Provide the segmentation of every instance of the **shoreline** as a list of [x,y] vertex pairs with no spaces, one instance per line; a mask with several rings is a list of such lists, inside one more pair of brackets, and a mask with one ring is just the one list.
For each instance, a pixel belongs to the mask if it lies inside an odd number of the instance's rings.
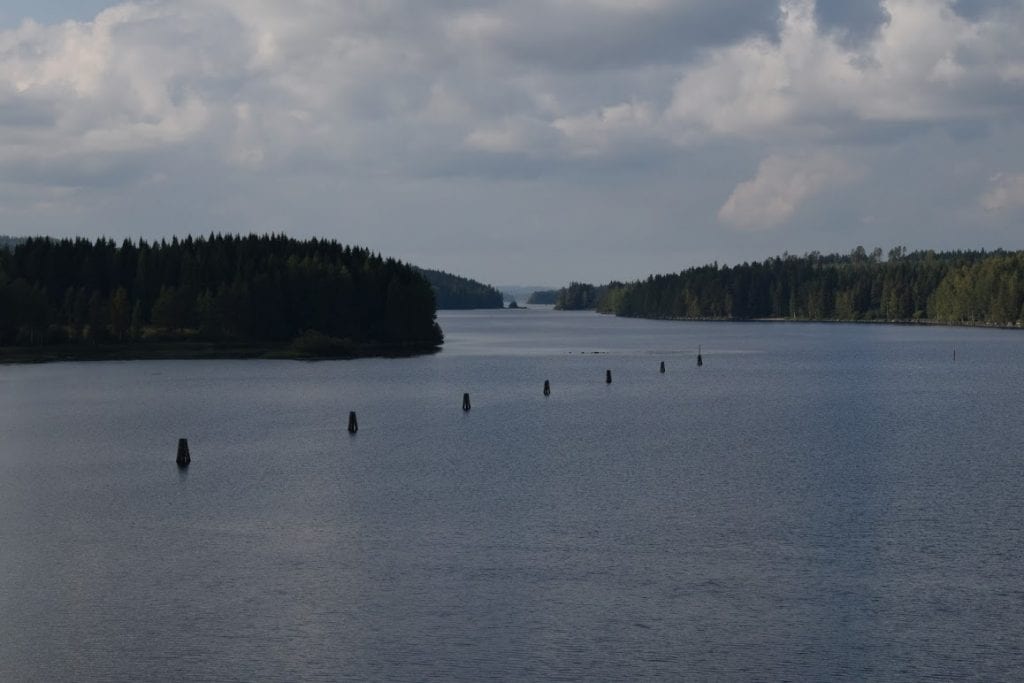
[[442,350],[440,345],[426,344],[357,346],[343,352],[314,353],[296,350],[289,344],[224,344],[193,342],[176,343],[83,345],[67,344],[44,346],[0,347],[0,365],[35,364],[66,362],[162,360],[285,360],[304,361],[351,360],[365,358],[399,358],[434,354]]
[[961,327],[986,329],[1017,330],[1024,329],[1024,325],[1013,323],[1004,324],[983,322],[922,320],[842,319],[777,318],[731,318],[697,317],[649,316],[620,315],[613,313],[598,312],[599,314],[634,319],[657,320],[679,322],[749,323],[848,324],[871,325],[946,327]]

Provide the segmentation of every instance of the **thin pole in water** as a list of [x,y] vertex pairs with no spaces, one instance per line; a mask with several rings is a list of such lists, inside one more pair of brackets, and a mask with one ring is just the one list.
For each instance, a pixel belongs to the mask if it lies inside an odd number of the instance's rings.
[[464,393],[462,407],[463,411],[467,412],[471,410],[470,396],[469,393]]

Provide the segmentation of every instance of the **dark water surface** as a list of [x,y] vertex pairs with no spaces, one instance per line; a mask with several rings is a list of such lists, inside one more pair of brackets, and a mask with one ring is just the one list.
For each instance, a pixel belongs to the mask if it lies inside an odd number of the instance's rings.
[[[442,354],[424,358],[338,362],[210,361],[79,363],[0,367],[0,680],[441,680],[750,679],[1020,679],[1024,674],[1024,420],[1024,333],[992,330],[842,325],[669,323],[534,310],[441,314],[448,341]],[[189,437],[194,463],[184,474],[173,464],[177,438]],[[345,432],[348,410],[358,411],[361,430],[354,438]],[[471,392],[473,411],[461,412],[462,392]],[[705,367],[695,367],[697,344],[704,347]],[[551,379],[553,396],[542,397],[543,380]]]

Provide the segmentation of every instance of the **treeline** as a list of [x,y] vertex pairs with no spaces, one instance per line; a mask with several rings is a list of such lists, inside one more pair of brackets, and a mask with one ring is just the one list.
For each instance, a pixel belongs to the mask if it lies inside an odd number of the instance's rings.
[[568,287],[558,290],[554,303],[556,310],[591,310],[599,307],[602,301],[606,300],[611,290],[621,287],[622,283],[614,282],[607,285],[596,286],[584,283],[572,282]]
[[116,243],[111,240],[28,238],[9,251],[0,249],[0,346],[119,343],[136,344],[185,340],[283,344],[291,341],[309,353],[438,346],[443,338],[435,319],[435,298],[428,282],[410,266],[359,248],[318,240],[299,241],[280,235],[240,236],[212,234],[208,237]]
[[11,251],[19,244],[24,242],[26,238],[17,237],[13,237],[5,235],[0,235],[0,251]]
[[[594,308],[601,312],[634,317],[706,319],[789,319],[812,320],[920,321],[960,324],[1018,325],[1024,322],[1024,252],[957,251],[953,252],[918,251],[909,254],[902,246],[889,251],[885,259],[880,248],[868,253],[860,246],[848,255],[823,255],[815,252],[800,256],[788,255],[731,267],[714,264],[626,284],[612,282],[599,296]],[[564,291],[570,300],[571,287]]]
[[433,287],[438,309],[490,309],[503,307],[503,297],[501,292],[493,287],[474,280],[436,270],[418,269]]
[[542,305],[549,305],[556,304],[559,296],[560,290],[539,290],[531,293],[527,300],[527,304]]

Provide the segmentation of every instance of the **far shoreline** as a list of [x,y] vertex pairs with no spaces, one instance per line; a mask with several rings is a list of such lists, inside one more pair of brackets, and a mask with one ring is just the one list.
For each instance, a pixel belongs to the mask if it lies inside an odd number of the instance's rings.
[[614,317],[626,317],[640,321],[665,321],[671,323],[817,323],[829,325],[885,325],[911,327],[918,326],[936,328],[974,328],[986,330],[1024,330],[1024,323],[981,323],[966,321],[937,321],[929,319],[893,319],[889,322],[884,319],[859,319],[796,317],[691,317],[671,315],[627,315],[589,308],[585,309],[574,309],[554,308],[556,313],[586,310],[602,315],[610,315]]
[[[912,326],[937,327],[959,327],[985,329],[1014,330],[1024,329],[1022,323],[998,323],[963,321],[942,321],[918,319],[894,320],[874,319],[822,319],[800,318],[741,318],[707,317],[645,316],[625,315],[588,309],[601,315],[641,320],[654,320],[674,322],[750,323],[856,324],[863,325]],[[571,312],[563,310],[554,309],[558,312]]]

